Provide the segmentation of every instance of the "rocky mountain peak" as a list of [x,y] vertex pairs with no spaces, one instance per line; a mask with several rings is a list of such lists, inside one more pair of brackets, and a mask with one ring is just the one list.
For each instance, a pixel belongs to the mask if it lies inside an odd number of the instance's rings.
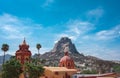
[[71,43],[71,39],[70,39],[67,37],[62,37],[58,42],[64,43],[69,42]]
[[78,53],[78,52],[75,46],[72,42],[70,38],[66,37],[62,37],[55,45],[53,49],[52,48],[51,52],[64,52],[65,45],[68,45],[68,49],[69,53]]
[[60,59],[64,56],[64,52],[65,50],[69,52],[69,56],[73,59],[75,64],[78,69],[80,68],[81,71],[81,69],[85,70],[87,69],[94,70],[98,71],[98,67],[101,72],[101,73],[110,72],[108,71],[112,72],[111,71],[110,69],[115,65],[120,65],[120,64],[118,61],[117,63],[115,62],[107,61],[100,59],[96,57],[90,56],[84,56],[84,54],[80,54],[76,49],[74,44],[72,43],[71,39],[70,39],[67,37],[62,37],[55,45],[53,49],[51,51],[47,52],[40,56],[40,58],[46,60],[45,64],[44,62],[43,64],[47,66],[58,66],[59,64]]

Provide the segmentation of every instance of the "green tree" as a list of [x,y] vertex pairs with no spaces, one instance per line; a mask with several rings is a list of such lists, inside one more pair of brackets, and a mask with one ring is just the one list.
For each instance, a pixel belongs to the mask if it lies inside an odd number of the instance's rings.
[[0,78],[2,78],[2,72],[0,72]]
[[15,56],[11,56],[10,59],[15,59],[16,57]]
[[2,78],[19,78],[19,76],[22,72],[21,68],[22,70],[22,66],[18,60],[14,59],[11,59],[4,64],[3,65],[2,73],[3,71],[2,76]]
[[44,65],[46,61],[46,59],[42,59],[41,62],[42,65]]
[[4,52],[3,63],[4,65],[5,57],[5,51],[6,53],[9,49],[9,45],[7,44],[2,44],[2,46],[1,50]]
[[40,65],[35,65],[32,63],[26,63],[25,69],[25,73],[26,71],[29,75],[29,78],[38,78],[43,75],[44,71],[44,68]]
[[33,63],[34,65],[38,65],[37,64],[40,60],[37,58],[31,58],[31,63]]
[[36,44],[36,48],[38,49],[38,57],[36,58],[38,62],[36,63],[39,64],[40,64],[40,52],[39,51],[42,46],[40,44]]
[[114,64],[113,69],[116,73],[120,73],[120,65],[115,65]]
[[37,44],[36,47],[38,50],[38,54],[40,54],[39,51],[42,46],[39,44]]

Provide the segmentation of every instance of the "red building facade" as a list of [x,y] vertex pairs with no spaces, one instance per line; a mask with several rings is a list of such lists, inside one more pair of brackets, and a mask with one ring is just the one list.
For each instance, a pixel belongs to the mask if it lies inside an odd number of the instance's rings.
[[19,44],[19,50],[16,51],[15,56],[16,54],[16,59],[20,61],[21,64],[24,64],[26,62],[30,62],[31,52],[29,49],[29,45],[27,45],[25,40],[25,38],[23,42],[20,46]]

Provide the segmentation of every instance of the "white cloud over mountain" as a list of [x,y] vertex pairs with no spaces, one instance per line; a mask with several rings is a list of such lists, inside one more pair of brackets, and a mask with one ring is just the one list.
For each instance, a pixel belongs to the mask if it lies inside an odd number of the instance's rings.
[[114,39],[120,37],[120,33],[119,35],[120,29],[120,25],[116,25],[118,26],[114,26],[113,28],[106,30],[102,30],[96,33],[96,35],[97,39],[101,40],[105,40]]
[[[89,13],[86,13],[90,16],[87,18],[95,18],[96,21],[92,22],[88,19],[83,21],[79,19],[70,20],[62,25],[67,27],[67,29],[61,33],[57,34],[58,35],[57,38],[58,40],[61,36],[62,37],[66,36],[70,38],[76,43],[77,43],[77,45],[78,51],[82,52],[87,55],[91,55],[96,56],[100,58],[108,59],[112,59],[111,56],[112,55],[114,56],[112,57],[118,60],[120,55],[116,55],[119,53],[118,48],[116,48],[114,49],[109,46],[106,45],[112,43],[110,42],[118,38],[120,38],[120,26],[119,24],[114,26],[111,27],[113,28],[109,28],[105,30],[104,29],[98,30],[98,25],[97,25],[99,20],[103,15],[104,14],[104,10],[101,8],[96,8],[98,9],[94,9],[87,12]],[[113,47],[115,47],[114,45]]]
[[[57,30],[56,28],[58,27],[47,27],[41,24],[39,24],[35,23],[32,19],[26,18],[22,18],[9,14],[5,13],[1,15],[0,16],[0,32],[1,30],[0,36],[4,41],[4,39],[9,40],[15,40],[15,44],[14,42],[12,49],[13,47],[17,47],[17,49],[19,44],[19,40],[24,37],[30,40],[30,44],[31,46],[30,50],[34,53],[37,53],[37,51],[35,47],[35,45],[37,42],[38,41],[43,41],[44,43],[43,45],[47,43],[44,41],[50,41],[50,45],[51,44],[58,41],[58,39],[65,36],[68,37],[73,40],[78,49],[78,51],[83,52],[83,54],[89,55],[93,55],[99,57],[107,59],[108,58],[110,59],[112,54],[115,59],[119,59],[119,54],[118,48],[113,49],[109,49],[112,47],[106,46],[106,44],[103,44],[103,40],[106,43],[108,43],[113,40],[119,38],[120,38],[120,24],[113,26],[112,27],[112,28],[97,30],[98,26],[97,24],[98,20],[102,17],[105,11],[101,8],[97,8],[95,9],[89,10],[86,15],[87,18],[88,16],[88,20],[84,20],[76,18],[77,19],[69,19],[66,23],[65,21],[62,25],[65,29],[62,29],[61,32],[53,32],[58,30],[60,30],[59,29],[61,25],[58,25],[59,26]],[[49,46],[49,43],[48,46],[46,46],[42,47],[41,51],[42,53],[50,50],[51,48],[52,50],[52,46]],[[46,4],[45,5],[47,6],[55,1],[51,0],[46,0]],[[10,51],[12,54],[15,50],[11,49]],[[93,22],[91,22],[91,21],[93,17],[95,21]],[[56,39],[51,39],[51,38],[55,38]],[[43,38],[42,40],[39,38]],[[52,42],[53,41],[55,42]]]

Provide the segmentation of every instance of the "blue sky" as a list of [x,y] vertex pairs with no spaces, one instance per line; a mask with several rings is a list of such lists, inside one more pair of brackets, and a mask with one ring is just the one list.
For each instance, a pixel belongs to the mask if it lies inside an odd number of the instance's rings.
[[[118,0],[0,0],[0,44],[1,46],[4,42],[10,45],[10,49],[7,54],[13,54],[14,56],[15,51],[19,49],[18,48],[19,44],[21,44],[25,36],[27,42],[30,46],[30,50],[31,50],[33,54],[37,53],[36,44],[39,43],[43,46],[42,47],[40,51],[42,53],[50,51],[53,47],[56,42],[62,37],[66,36],[72,39],[73,43],[75,43],[76,47],[80,53],[87,55],[97,56],[97,57],[108,60],[120,60],[120,1]],[[1,50],[0,55],[4,54]]]

